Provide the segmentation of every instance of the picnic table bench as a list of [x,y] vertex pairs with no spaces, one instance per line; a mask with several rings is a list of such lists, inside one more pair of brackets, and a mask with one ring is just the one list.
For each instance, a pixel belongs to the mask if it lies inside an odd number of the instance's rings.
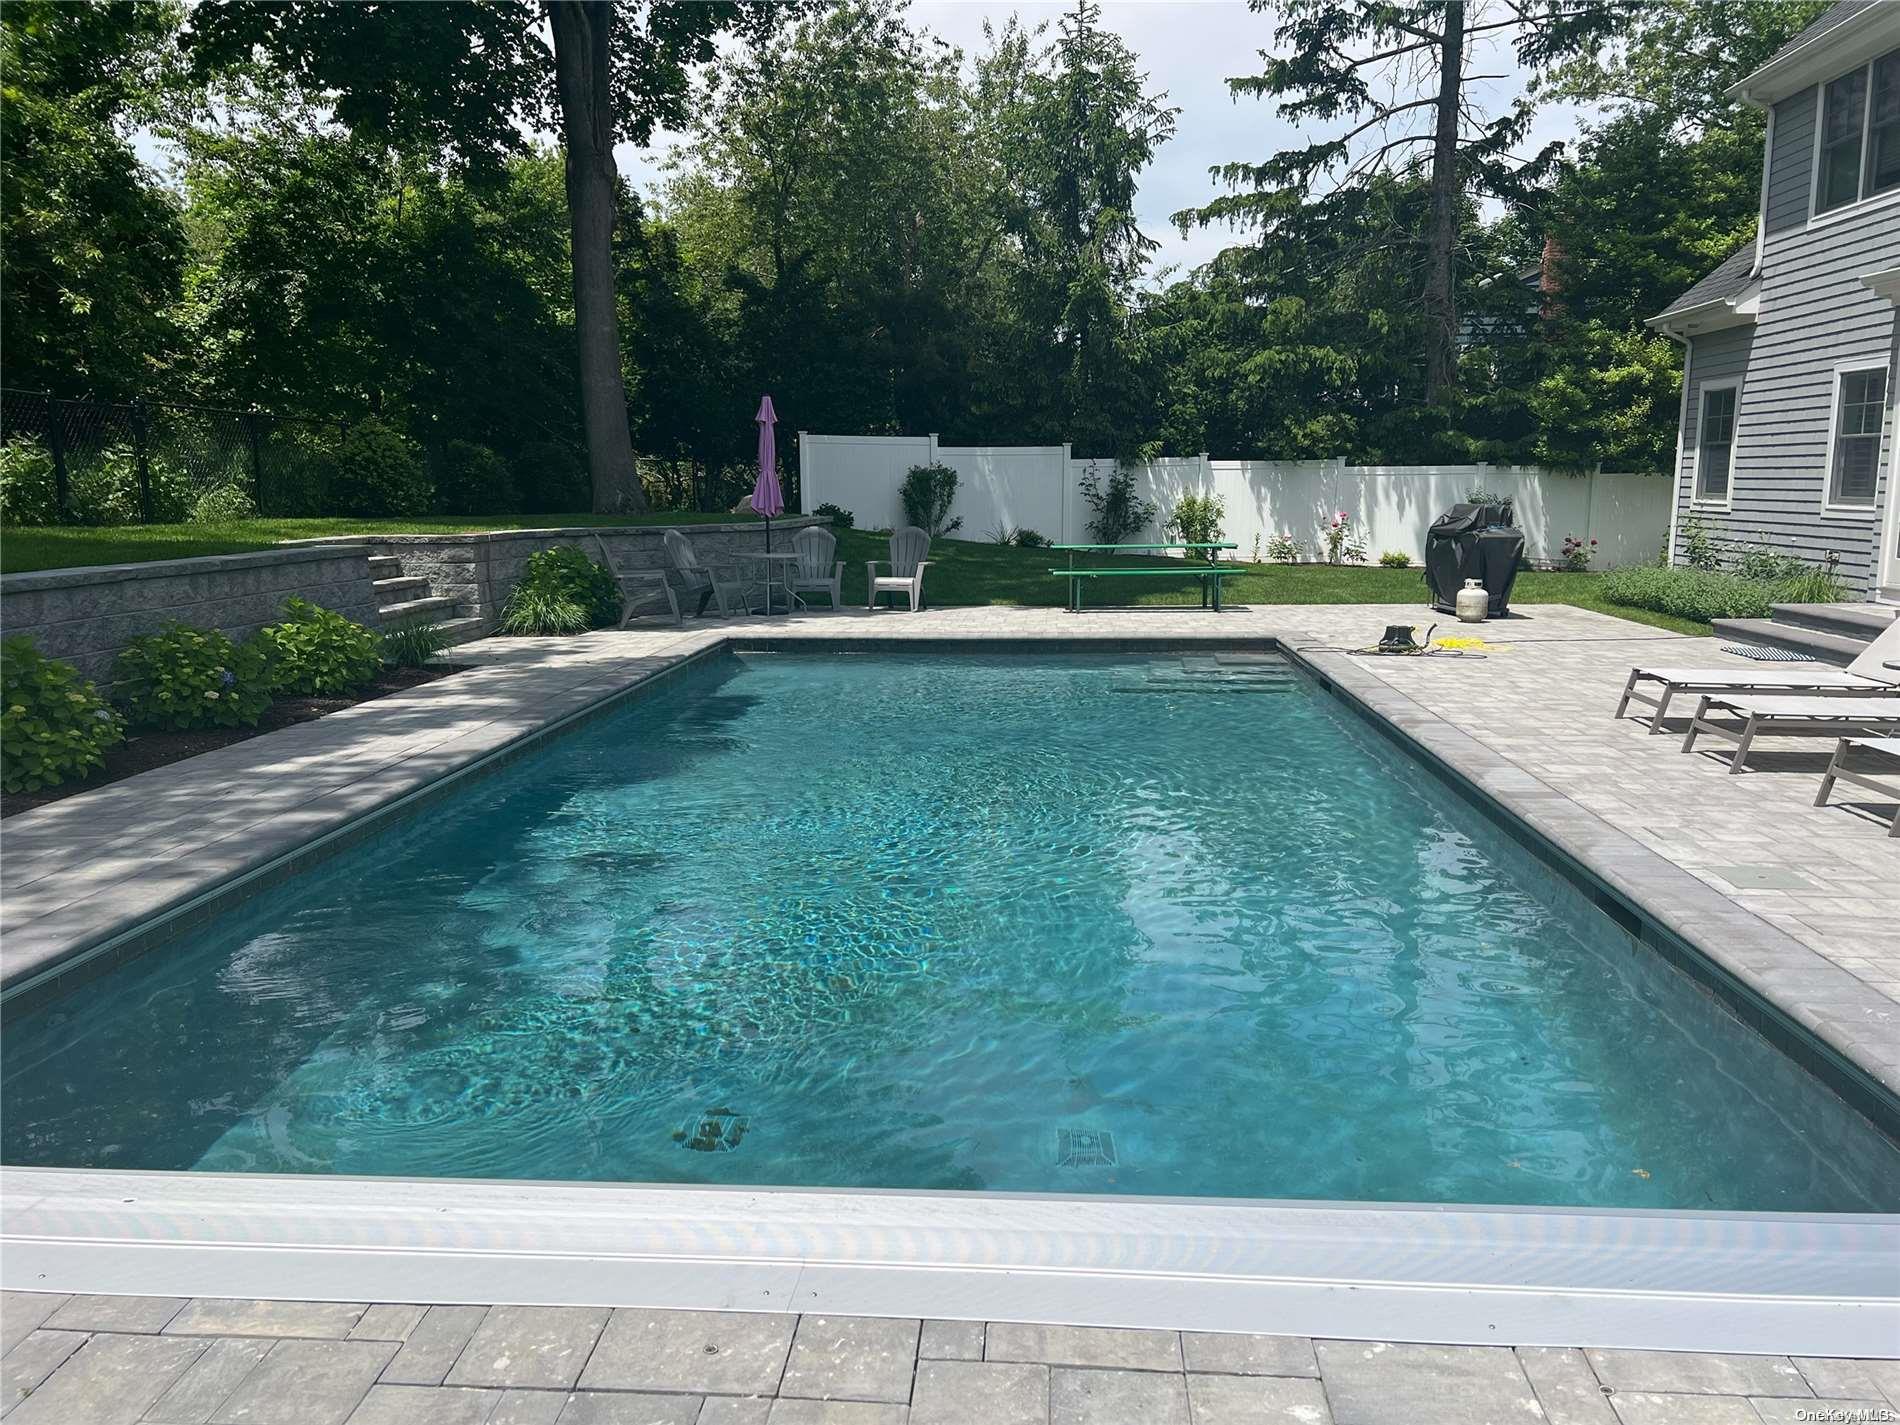
[[[1184,575],[1199,578],[1201,589],[1201,607],[1221,610],[1221,579],[1241,574],[1241,568],[1220,562],[1219,552],[1237,549],[1234,543],[1210,542],[1183,542],[1152,544],[1061,544],[1049,546],[1053,551],[1069,553],[1068,565],[1050,570],[1051,575],[1068,579],[1068,611],[1079,612],[1082,606],[1082,587],[1085,580],[1104,578],[1179,578]],[[1126,553],[1173,552],[1204,555],[1198,562],[1185,559],[1173,567],[1160,566],[1081,568],[1075,566],[1075,553],[1113,552]]]

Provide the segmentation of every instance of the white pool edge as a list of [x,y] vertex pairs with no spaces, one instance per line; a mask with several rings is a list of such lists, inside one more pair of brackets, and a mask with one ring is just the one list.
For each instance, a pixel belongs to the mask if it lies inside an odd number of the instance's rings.
[[653,1187],[629,1185],[0,1168],[0,1284],[13,1291],[440,1303],[624,1306],[1027,1321],[1466,1344],[1553,1345],[1871,1357],[1900,1355],[1900,1216],[1573,1210],[957,1193]]

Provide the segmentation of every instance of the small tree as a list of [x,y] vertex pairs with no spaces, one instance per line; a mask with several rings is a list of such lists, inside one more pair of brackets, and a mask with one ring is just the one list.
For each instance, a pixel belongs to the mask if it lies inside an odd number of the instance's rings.
[[1118,544],[1150,524],[1156,514],[1156,506],[1135,493],[1135,481],[1132,469],[1118,464],[1104,486],[1093,466],[1081,479],[1078,487],[1094,514],[1089,523],[1090,534],[1101,544]]
[[1190,493],[1181,497],[1171,511],[1165,526],[1165,534],[1183,543],[1214,543],[1222,538],[1222,522],[1225,514],[1224,501],[1219,495]]
[[933,538],[953,533],[962,526],[962,518],[948,519],[958,485],[958,475],[954,469],[939,463],[911,466],[901,487],[901,496],[907,519],[914,525],[923,529]]

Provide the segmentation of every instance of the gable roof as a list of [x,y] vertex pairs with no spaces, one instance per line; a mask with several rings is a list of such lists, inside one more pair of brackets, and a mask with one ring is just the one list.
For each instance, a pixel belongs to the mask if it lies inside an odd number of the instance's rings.
[[1680,296],[1661,313],[1649,320],[1650,325],[1659,325],[1674,316],[1740,296],[1751,284],[1755,244],[1752,238],[1740,246],[1716,268]]
[[1900,42],[1900,0],[1838,0],[1784,44],[1757,69],[1727,89],[1727,95],[1763,109],[1811,85],[1826,80]]
[[1863,10],[1869,8],[1876,0],[1838,0],[1834,4],[1792,37],[1762,64],[1756,72],[1769,67],[1812,42]]

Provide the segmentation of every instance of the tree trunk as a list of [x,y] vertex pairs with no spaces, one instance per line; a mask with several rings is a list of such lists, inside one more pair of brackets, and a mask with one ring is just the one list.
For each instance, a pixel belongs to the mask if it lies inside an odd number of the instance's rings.
[[1457,230],[1459,123],[1465,19],[1463,0],[1451,0],[1445,5],[1439,51],[1439,77],[1427,240],[1427,263],[1424,283],[1426,400],[1434,404],[1444,403],[1452,395],[1457,380],[1457,315],[1454,281],[1454,258]]
[[566,190],[570,215],[571,253],[583,412],[595,513],[644,513],[648,506],[635,472],[619,346],[612,238],[615,216],[615,182],[610,52],[613,6],[610,0],[548,0],[564,141]]

